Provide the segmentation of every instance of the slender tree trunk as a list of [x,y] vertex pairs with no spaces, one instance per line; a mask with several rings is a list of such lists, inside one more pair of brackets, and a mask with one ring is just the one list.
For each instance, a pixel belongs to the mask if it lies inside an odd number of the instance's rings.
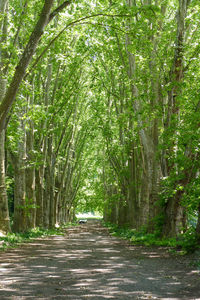
[[118,225],[121,226],[125,225],[129,225],[127,219],[128,221],[128,209],[129,209],[127,204],[125,200],[122,197],[119,201],[119,212]]
[[45,171],[44,175],[45,183],[44,195],[43,210],[43,223],[45,228],[49,228],[49,224],[50,206],[50,195],[51,191],[50,186],[51,182],[50,177],[50,166],[47,161],[47,166],[45,167]]
[[43,206],[44,206],[43,212],[44,214],[44,226],[48,228],[49,227],[51,228],[55,226],[55,214],[54,216],[55,208],[55,197],[54,193],[55,185],[55,177],[54,179],[55,173],[55,164],[53,156],[53,151],[52,146],[53,148],[52,141],[52,136],[51,136],[47,138],[47,154],[46,158],[45,177],[45,189]]
[[137,186],[136,167],[136,157],[135,142],[132,147],[132,149],[129,156],[129,177],[128,196],[128,204],[129,212],[128,210],[129,215],[128,220],[129,218],[129,224],[130,224],[132,228],[138,228],[139,226],[139,206],[138,195]]
[[153,231],[155,228],[155,223],[154,219],[158,212],[158,205],[156,205],[159,199],[160,184],[161,174],[161,165],[160,160],[158,155],[159,137],[159,132],[158,127],[161,122],[161,118],[158,113],[158,108],[161,102],[160,85],[160,80],[158,70],[156,66],[156,59],[157,43],[156,39],[152,36],[152,40],[153,48],[150,59],[149,66],[151,73],[151,81],[152,95],[151,104],[152,110],[155,114],[152,121],[151,133],[152,147],[152,154],[151,161],[152,167],[151,184],[151,188],[149,198],[149,221],[150,219],[149,226],[149,231]]
[[67,208],[66,201],[66,192],[63,188],[61,195],[61,202],[60,209],[61,207],[60,212],[60,224],[65,224],[66,222],[66,212]]
[[14,168],[14,209],[13,226],[13,230],[16,232],[25,232],[27,229],[27,223],[26,221],[28,212],[27,208],[26,197],[26,190],[25,169],[25,157],[26,153],[25,148],[26,143],[25,140],[25,134],[24,136],[19,142],[18,147],[18,156],[12,156],[12,161]]
[[62,163],[58,164],[58,169],[57,176],[55,180],[55,201],[54,210],[55,220],[55,224],[60,224],[61,222],[61,197],[63,186],[64,178],[66,170],[66,166],[65,168],[66,163],[65,162],[63,169],[62,167]]
[[6,191],[5,172],[5,143],[4,145],[5,137],[5,131],[3,130],[0,136],[0,231],[5,233],[10,232],[10,223],[8,207],[8,200]]
[[[55,209],[55,160],[53,150],[53,137],[52,137],[48,139],[48,150],[47,154],[49,158],[50,167],[49,169],[50,175],[49,173],[50,186],[50,190],[49,188],[50,194],[49,202],[50,200],[49,207],[49,227],[52,228],[55,226],[55,213],[54,215]],[[47,161],[48,163],[48,160]]]
[[[54,208],[55,224],[59,224],[59,208],[58,208],[60,200],[60,179],[58,182],[58,178],[55,178],[55,195]],[[60,170],[59,171],[60,173]]]
[[198,210],[198,217],[196,229],[196,233],[198,241],[200,242],[200,205],[199,203]]
[[[45,228],[48,228],[49,226],[50,204],[51,186],[51,149],[52,145],[49,143],[51,143],[50,138],[49,136],[45,136],[44,139],[44,143],[43,150],[45,161],[44,180],[44,189],[43,210],[43,223]],[[50,103],[50,88],[52,76],[52,66],[53,65],[49,64],[47,70],[47,77],[45,89],[45,103],[46,111],[48,114],[48,107]],[[47,126],[47,123],[45,122],[44,126]],[[53,134],[50,131],[49,135]]]
[[[28,130],[26,130],[26,182],[26,197],[28,204],[27,225],[27,229],[35,228],[36,224],[36,207],[35,186],[35,172],[34,157],[33,153],[34,147],[34,130],[33,123],[30,119],[28,126]],[[28,107],[33,104],[33,99],[28,99],[29,104]]]
[[141,165],[142,171],[140,185],[139,190],[139,227],[148,225],[149,220],[148,215],[149,217],[149,189],[148,178],[145,170],[146,166],[145,164],[145,167]]
[[[5,130],[1,130],[3,131],[0,134],[0,231],[1,231],[6,233],[10,231],[10,224],[8,206],[8,202],[6,190],[6,183],[5,179],[6,175],[5,166]],[[5,79],[6,75],[2,70],[3,70],[4,66],[4,60],[6,55],[2,48],[1,47],[1,43],[5,42],[6,38],[7,30],[7,21],[5,17],[3,16],[6,10],[7,0],[2,0],[0,3],[0,31],[3,35],[0,40],[0,105],[5,95],[6,89],[7,80]]]
[[39,227],[43,227],[43,207],[44,189],[44,166],[40,166],[35,172],[35,186],[36,204],[36,226]]

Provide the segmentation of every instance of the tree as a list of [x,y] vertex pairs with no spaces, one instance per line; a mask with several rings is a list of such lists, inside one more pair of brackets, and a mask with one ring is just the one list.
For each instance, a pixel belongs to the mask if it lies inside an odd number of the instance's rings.
[[[6,181],[5,174],[6,176],[5,163],[5,129],[3,129],[0,135],[0,231],[7,232],[11,231],[10,230],[9,216],[8,207],[8,203],[6,191]],[[5,94],[6,90],[6,84],[7,84],[5,68],[6,52],[4,48],[3,49],[3,44],[6,43],[7,27],[7,19],[6,15],[7,5],[7,1],[2,1],[0,5],[0,28],[1,32],[0,39],[0,104],[1,104]]]

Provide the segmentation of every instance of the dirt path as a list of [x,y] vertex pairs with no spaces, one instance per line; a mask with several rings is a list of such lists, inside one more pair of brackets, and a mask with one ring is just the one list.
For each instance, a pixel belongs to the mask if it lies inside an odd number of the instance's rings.
[[167,250],[163,249],[155,249],[129,245],[128,242],[109,236],[106,229],[102,227],[97,222],[91,223],[74,228],[70,228],[66,236],[57,236],[35,241],[30,244],[26,244],[14,250],[0,254],[0,299],[71,299],[75,300],[88,299],[98,300],[101,299],[119,299],[123,300],[132,299],[200,299],[200,275],[193,267],[189,265],[189,259],[184,257],[176,258],[168,254]]

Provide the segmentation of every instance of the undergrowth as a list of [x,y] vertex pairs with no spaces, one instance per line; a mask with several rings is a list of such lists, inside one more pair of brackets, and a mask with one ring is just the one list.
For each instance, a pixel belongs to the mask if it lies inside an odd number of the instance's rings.
[[158,246],[169,247],[171,252],[178,253],[182,255],[193,252],[197,249],[200,249],[200,245],[197,241],[194,230],[192,229],[189,230],[185,233],[176,238],[169,238],[161,237],[161,235],[156,232],[154,233],[147,233],[146,229],[144,228],[138,231],[135,230],[128,227],[120,227],[114,224],[110,223],[104,223],[103,225],[107,227],[112,235],[115,236],[121,237],[121,238],[130,240],[132,244],[150,246]]
[[36,238],[49,236],[58,235],[64,235],[64,232],[67,227],[77,225],[74,223],[69,223],[67,224],[57,228],[48,229],[38,228],[40,227],[35,228],[23,233],[9,233],[5,236],[0,236],[0,251],[3,251],[9,248],[14,248],[18,246],[19,244],[28,242]]

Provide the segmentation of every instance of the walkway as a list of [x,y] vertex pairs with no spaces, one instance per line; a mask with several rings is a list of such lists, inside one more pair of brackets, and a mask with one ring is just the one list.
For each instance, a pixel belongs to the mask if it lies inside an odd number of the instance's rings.
[[167,249],[159,248],[148,248],[140,246],[132,246],[128,242],[108,235],[107,229],[103,228],[98,222],[89,222],[78,227],[70,228],[65,236],[56,236],[43,239],[39,239],[31,243],[23,245],[19,248],[8,251],[10,252],[0,254],[0,299],[68,299],[77,300],[90,299],[94,300],[107,299],[121,300],[132,299],[200,299],[200,274],[189,263],[189,259],[184,257],[176,257],[169,254]]

